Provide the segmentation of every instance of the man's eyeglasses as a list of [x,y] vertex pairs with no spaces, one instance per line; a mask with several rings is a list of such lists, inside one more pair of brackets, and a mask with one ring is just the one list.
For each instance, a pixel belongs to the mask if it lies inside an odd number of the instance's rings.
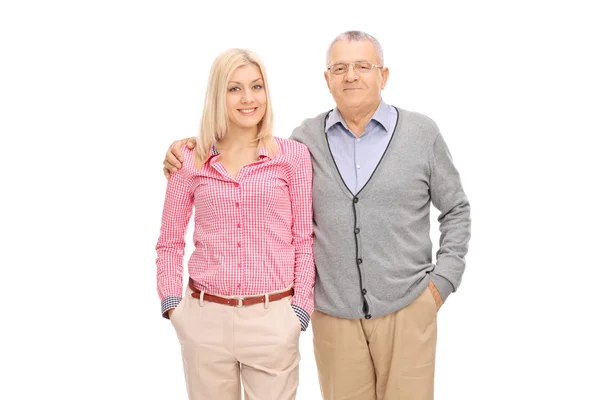
[[355,62],[351,63],[336,63],[327,68],[327,71],[335,75],[340,75],[348,73],[348,69],[351,65],[355,72],[362,73],[367,73],[372,70],[373,67],[378,68],[383,68],[383,66],[380,66],[366,62]]

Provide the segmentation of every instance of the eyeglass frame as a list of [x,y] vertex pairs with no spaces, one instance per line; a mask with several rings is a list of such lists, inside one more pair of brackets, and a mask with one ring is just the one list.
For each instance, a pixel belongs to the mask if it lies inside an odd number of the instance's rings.
[[[356,72],[355,67],[356,64],[362,64],[369,65],[371,68],[367,71],[358,73],[365,73],[370,72],[373,68],[373,67],[382,69],[385,66],[382,66],[374,64],[364,61],[359,61],[355,62],[343,63],[340,62],[332,64],[325,70],[334,75],[343,75],[348,73],[351,64],[352,66],[352,70]],[[331,68],[336,65],[345,65],[346,67],[346,71],[341,73],[337,74],[331,71]]]

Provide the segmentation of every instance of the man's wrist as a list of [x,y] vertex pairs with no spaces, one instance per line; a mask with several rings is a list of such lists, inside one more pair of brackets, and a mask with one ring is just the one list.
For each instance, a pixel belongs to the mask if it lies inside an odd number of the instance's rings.
[[441,295],[436,286],[432,280],[430,280],[428,284],[429,289],[431,292],[433,296],[438,310],[440,309],[444,302]]
[[430,273],[430,278],[441,297],[443,302],[445,302],[449,296],[455,289],[452,283],[448,280],[442,276],[434,272]]

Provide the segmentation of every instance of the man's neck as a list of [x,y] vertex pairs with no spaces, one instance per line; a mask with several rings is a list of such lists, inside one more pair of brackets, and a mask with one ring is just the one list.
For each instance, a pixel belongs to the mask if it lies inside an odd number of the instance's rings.
[[349,109],[338,108],[339,111],[349,129],[357,136],[361,136],[364,132],[368,123],[373,116],[379,106],[381,100],[376,103],[362,108],[347,108]]

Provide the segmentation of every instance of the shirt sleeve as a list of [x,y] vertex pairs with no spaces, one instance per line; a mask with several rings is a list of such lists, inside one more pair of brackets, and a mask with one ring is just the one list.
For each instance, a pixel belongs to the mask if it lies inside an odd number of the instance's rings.
[[312,190],[312,167],[310,155],[307,146],[301,145],[301,150],[294,174],[289,183],[289,189],[292,211],[292,234],[295,253],[294,280],[294,295],[292,304],[302,322],[303,328],[309,324],[307,320],[313,312],[314,306],[313,289],[315,281],[315,269],[313,249]]
[[193,208],[193,194],[191,190],[192,177],[186,177],[182,170],[172,174],[167,184],[160,234],[156,247],[157,255],[156,263],[157,267],[157,289],[161,304],[163,317],[168,318],[168,310],[176,307],[182,296],[183,262],[185,243],[185,236]]
[[432,203],[440,212],[439,220],[440,238],[440,245],[437,255],[436,265],[431,277],[443,300],[458,288],[465,268],[465,256],[467,252],[470,235],[470,205],[462,186],[459,174],[453,163],[449,150],[442,136],[438,134],[434,142],[431,163],[431,175],[430,186]]

